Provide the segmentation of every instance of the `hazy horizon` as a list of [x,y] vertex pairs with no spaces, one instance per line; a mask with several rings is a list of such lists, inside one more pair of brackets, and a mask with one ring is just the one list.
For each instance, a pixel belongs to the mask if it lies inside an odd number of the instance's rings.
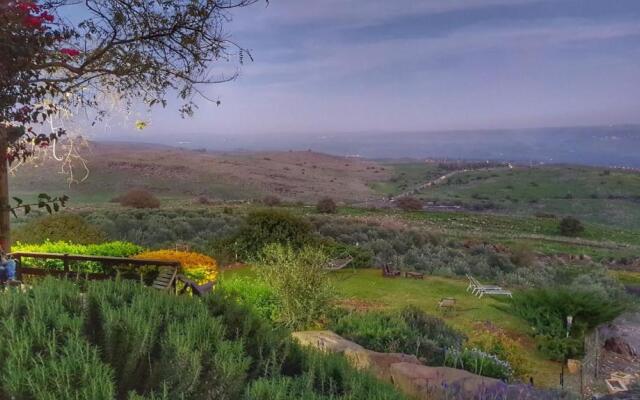
[[[290,0],[272,0],[267,8],[261,3],[235,11],[226,29],[232,39],[251,50],[255,61],[241,65],[239,78],[233,82],[205,87],[206,95],[221,102],[220,106],[202,100],[194,118],[180,119],[175,103],[166,108],[115,118],[88,132],[99,139],[154,141],[154,137],[169,137],[178,142],[195,135],[210,137],[231,136],[240,137],[290,135],[311,136],[324,133],[385,132],[504,129],[518,129],[551,126],[583,126],[640,123],[637,107],[640,102],[640,92],[629,89],[640,86],[640,3],[636,1],[562,0],[551,1],[529,0],[388,1],[372,0],[366,3],[334,0],[309,3]],[[232,61],[214,66],[213,72],[235,71],[237,62]],[[150,126],[141,132],[132,128],[136,119],[148,121]]]

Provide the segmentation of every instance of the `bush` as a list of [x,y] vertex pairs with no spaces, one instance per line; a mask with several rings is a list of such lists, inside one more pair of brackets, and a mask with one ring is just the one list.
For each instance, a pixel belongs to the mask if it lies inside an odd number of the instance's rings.
[[229,240],[236,250],[239,255],[245,260],[255,258],[267,244],[278,244],[291,247],[296,250],[300,249],[311,240],[311,232],[310,225],[303,219],[288,212],[274,209],[252,212],[247,216],[238,233]]
[[344,313],[335,317],[331,325],[332,330],[350,340],[354,341],[368,349],[381,352],[400,352],[415,355],[428,365],[443,365],[446,348],[460,348],[466,339],[463,334],[445,324],[443,320],[436,317],[430,316],[415,307],[407,307],[402,310],[393,312]]
[[[578,286],[572,287],[556,287],[530,290],[516,293],[511,304],[510,311],[530,323],[537,339],[540,350],[554,360],[561,360],[565,357],[577,357],[581,355],[584,335],[598,325],[613,319],[626,308],[620,301],[608,298],[605,293]],[[566,323],[566,316],[574,317],[569,339],[566,339],[567,328]]]
[[513,378],[513,371],[509,363],[500,359],[494,355],[489,354],[477,349],[466,348],[462,350],[456,350],[454,349],[447,351],[445,365],[454,368],[463,369],[478,375],[509,381]]
[[319,213],[331,214],[335,214],[337,211],[337,206],[335,202],[332,198],[328,197],[325,197],[321,199],[317,202],[316,209]]
[[135,208],[139,209],[152,208],[156,208],[160,207],[160,202],[151,192],[141,189],[134,189],[121,196],[116,199],[122,206]]
[[424,205],[422,201],[414,197],[408,196],[404,196],[396,199],[396,206],[404,211],[420,211],[423,209]]
[[561,219],[559,226],[560,235],[573,237],[577,236],[582,233],[585,229],[581,221],[574,217],[569,216]]
[[271,207],[273,206],[277,206],[281,205],[282,202],[280,198],[276,196],[272,195],[268,195],[263,198],[262,201],[263,204]]
[[102,242],[106,240],[106,234],[98,228],[87,222],[84,218],[79,215],[70,213],[59,213],[32,220],[21,226],[13,232],[13,239],[15,242],[28,243],[41,243],[47,241],[57,242],[58,241],[73,241],[78,244],[90,244]]
[[[2,358],[0,388],[3,397],[21,399],[168,399],[202,400],[207,399],[268,399],[291,398],[288,394],[302,393],[305,399],[329,398],[340,400],[363,398],[386,399],[404,399],[388,385],[349,367],[343,358],[304,351],[289,338],[289,333],[269,325],[235,302],[233,296],[220,290],[202,300],[186,297],[171,297],[130,282],[89,282],[84,293],[74,283],[47,278],[28,292],[9,291],[0,296],[0,354]],[[282,382],[286,382],[287,392],[281,392]]]
[[469,345],[488,354],[494,355],[500,359],[508,362],[512,369],[515,377],[524,379],[530,372],[527,358],[523,353],[521,344],[517,341],[506,335],[504,331],[495,329],[476,329],[473,337],[469,340]]
[[158,250],[156,251],[149,251],[138,254],[133,258],[142,259],[162,260],[171,261],[177,261],[181,263],[181,270],[188,278],[200,283],[204,283],[216,280],[218,275],[218,267],[215,259],[199,253],[173,250]]
[[[101,256],[120,257],[130,257],[143,251],[143,248],[132,243],[117,241],[98,244],[91,244],[85,245],[59,241],[59,242],[46,241],[40,244],[26,244],[18,243],[11,249],[15,252],[29,252],[52,253]],[[63,270],[63,260],[47,260],[24,257],[22,259],[23,265],[32,267]],[[105,273],[101,265],[95,262],[74,262],[72,265],[72,271],[77,272],[94,272]]]
[[325,268],[328,259],[322,251],[311,247],[305,247],[298,251],[275,243],[265,247],[258,263],[258,271],[263,280],[274,292],[278,301],[278,319],[287,326],[298,329],[308,328],[320,321],[330,309],[330,303],[334,295],[332,286]]

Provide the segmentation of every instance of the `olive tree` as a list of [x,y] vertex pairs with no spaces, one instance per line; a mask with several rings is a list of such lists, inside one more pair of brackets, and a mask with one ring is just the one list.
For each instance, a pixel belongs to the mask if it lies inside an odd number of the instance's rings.
[[191,115],[195,109],[194,97],[200,93],[201,85],[229,81],[236,77],[237,72],[213,77],[212,66],[218,61],[224,61],[237,56],[240,63],[250,54],[233,42],[223,29],[232,9],[247,6],[260,0],[0,0],[0,126],[0,153],[7,158],[0,162],[0,245],[7,251],[10,245],[9,236],[10,213],[20,207],[27,213],[32,206],[57,209],[67,198],[52,198],[42,194],[34,204],[9,202],[7,170],[12,163],[25,161],[38,150],[55,144],[66,132],[61,129],[44,129],[43,123],[62,109],[86,109],[95,124],[109,112],[100,99],[106,94],[117,99],[127,109],[139,104],[166,106],[170,95],[181,99],[179,109],[183,115]]

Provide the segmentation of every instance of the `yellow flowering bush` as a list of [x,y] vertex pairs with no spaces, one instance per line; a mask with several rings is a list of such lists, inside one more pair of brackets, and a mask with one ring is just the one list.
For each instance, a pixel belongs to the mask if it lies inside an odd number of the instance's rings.
[[203,283],[216,280],[218,273],[218,267],[215,259],[200,253],[183,251],[169,250],[159,250],[155,251],[149,251],[138,254],[133,258],[140,259],[147,259],[173,261],[177,261],[181,263],[182,271],[187,277],[199,283]]
[[503,330],[493,327],[489,329],[478,324],[474,333],[470,338],[468,344],[473,347],[488,353],[493,354],[506,361],[513,367],[515,377],[523,378],[527,376],[530,372],[529,364],[526,358],[523,354],[522,345],[519,341],[508,336]]

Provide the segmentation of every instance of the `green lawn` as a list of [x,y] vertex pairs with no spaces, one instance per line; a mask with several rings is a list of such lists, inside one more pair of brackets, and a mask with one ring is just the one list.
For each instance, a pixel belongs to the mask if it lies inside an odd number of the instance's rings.
[[[409,305],[414,305],[429,313],[439,315],[436,304],[443,297],[455,297],[458,304],[458,311],[452,315],[442,316],[448,323],[464,332],[469,336],[473,336],[479,323],[488,321],[506,331],[508,335],[521,340],[522,350],[530,362],[529,369],[537,384],[551,387],[557,384],[557,375],[559,364],[547,360],[535,349],[535,345],[529,336],[527,324],[518,318],[496,307],[504,304],[505,298],[477,298],[466,291],[466,280],[429,276],[422,280],[417,280],[402,278],[383,278],[378,269],[359,269],[355,271],[346,270],[333,273],[335,284],[342,301],[347,304],[357,303],[360,308],[399,308]],[[230,279],[236,276],[255,276],[249,268],[223,271],[221,279]]]
[[[559,215],[574,215],[586,221],[629,228],[640,228],[640,208],[637,203],[640,198],[640,175],[636,172],[580,166],[536,166],[507,169],[476,170],[457,173],[442,184],[423,189],[417,196],[425,200],[434,201],[444,204],[462,204],[468,207],[483,204],[491,204],[491,209],[504,214],[531,215],[537,213],[551,213]],[[395,181],[378,184],[385,194],[394,194],[411,188],[416,179],[399,179],[412,175],[405,171],[422,171],[421,175],[426,175],[424,164],[401,164],[396,166],[390,165],[396,169]],[[402,183],[402,189],[397,185]]]

